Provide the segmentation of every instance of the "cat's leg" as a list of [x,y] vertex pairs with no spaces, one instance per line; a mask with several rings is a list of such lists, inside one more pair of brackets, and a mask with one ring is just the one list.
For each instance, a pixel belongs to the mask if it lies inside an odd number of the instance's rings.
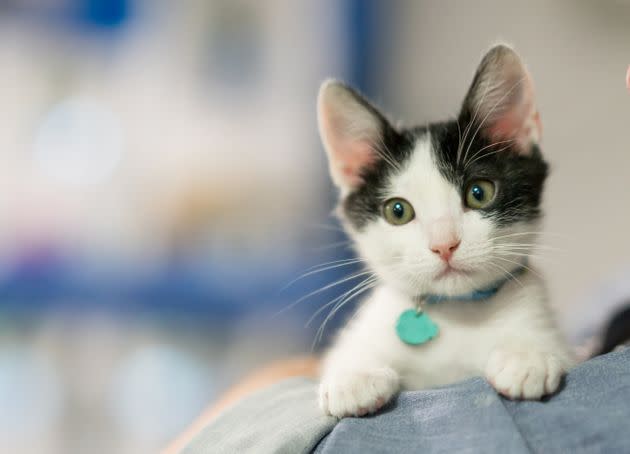
[[380,304],[378,291],[371,299],[344,329],[332,348],[324,358],[322,364],[319,396],[320,406],[325,413],[339,417],[352,416],[360,416],[377,411],[394,397],[400,389],[400,373],[393,364],[400,364],[396,355],[401,355],[401,346],[392,329],[395,323],[395,312],[390,309],[394,302],[390,300]]
[[560,358],[552,353],[537,349],[533,350],[497,347],[490,355],[486,368],[486,376],[488,380],[499,393],[511,399],[539,399],[556,391],[565,372],[566,368]]
[[[485,370],[486,377],[496,390],[503,395],[512,399],[539,399],[544,396],[554,393],[558,388],[564,374],[574,363],[572,356],[558,331],[554,328],[547,325],[545,330],[532,326],[528,331],[528,326],[521,326],[519,335],[506,336],[490,351]],[[527,330],[529,335],[523,336],[523,330]]]
[[388,402],[399,392],[399,375],[393,368],[386,366],[370,366],[362,367],[358,366],[354,368],[332,367],[325,371],[320,385],[319,394],[320,406],[325,413],[341,418],[348,416],[362,416],[377,411]]

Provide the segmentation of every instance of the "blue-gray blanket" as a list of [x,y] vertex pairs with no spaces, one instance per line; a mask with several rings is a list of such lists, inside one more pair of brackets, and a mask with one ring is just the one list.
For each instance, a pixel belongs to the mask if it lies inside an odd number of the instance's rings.
[[321,415],[316,406],[316,383],[306,379],[292,379],[275,385],[245,399],[224,413],[201,432],[183,452],[188,453],[309,453],[408,453],[412,452],[435,453],[469,452],[476,453],[526,453],[530,452],[553,453],[630,453],[630,348],[593,359],[579,366],[569,373],[561,390],[555,395],[540,402],[516,402],[500,397],[484,379],[476,378],[443,388],[403,393],[385,410],[372,417],[336,419]]

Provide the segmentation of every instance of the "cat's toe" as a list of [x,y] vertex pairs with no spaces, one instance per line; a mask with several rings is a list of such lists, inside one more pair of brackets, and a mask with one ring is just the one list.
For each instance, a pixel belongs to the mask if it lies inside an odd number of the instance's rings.
[[513,352],[501,350],[496,350],[491,356],[488,362],[486,373],[487,379],[500,394],[512,399],[539,399],[545,395],[555,392],[559,385],[563,372],[562,368],[559,362],[553,355],[536,352]]
[[350,416],[361,416],[375,412],[388,402],[399,391],[399,378],[397,373],[389,368],[381,368],[370,372],[362,373],[341,374],[331,377],[325,377],[320,386],[319,396],[320,406],[325,413],[340,418]]

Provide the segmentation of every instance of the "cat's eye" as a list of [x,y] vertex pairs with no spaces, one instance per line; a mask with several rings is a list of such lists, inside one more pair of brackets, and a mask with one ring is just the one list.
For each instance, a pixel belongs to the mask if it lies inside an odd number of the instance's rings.
[[394,198],[385,202],[383,209],[383,216],[387,222],[393,225],[402,225],[407,223],[414,219],[415,213],[411,204],[407,201],[401,198]]
[[496,189],[495,185],[492,181],[486,180],[475,180],[468,185],[465,195],[465,201],[467,206],[472,209],[482,209],[491,204],[495,197]]

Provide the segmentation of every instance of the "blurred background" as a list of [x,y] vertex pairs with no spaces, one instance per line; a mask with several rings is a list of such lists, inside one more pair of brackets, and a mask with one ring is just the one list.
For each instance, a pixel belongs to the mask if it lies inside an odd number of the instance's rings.
[[[624,88],[624,72],[630,60],[630,2],[621,0],[512,2],[331,0],[317,1],[269,0],[2,0],[0,12],[0,453],[154,453],[187,425],[214,397],[245,372],[272,359],[311,351],[318,330],[334,306],[357,284],[350,246],[331,213],[335,198],[316,130],[315,101],[319,83],[329,75],[346,80],[370,96],[397,120],[415,124],[455,115],[483,51],[500,38],[513,44],[526,60],[535,79],[545,132],[543,147],[553,169],[546,196],[546,244],[558,249],[534,261],[548,274],[550,290],[568,336],[577,344],[603,321],[610,307],[630,294],[630,217],[626,191],[630,161],[627,137],[630,102]],[[348,310],[333,317],[314,349],[320,350]]]

